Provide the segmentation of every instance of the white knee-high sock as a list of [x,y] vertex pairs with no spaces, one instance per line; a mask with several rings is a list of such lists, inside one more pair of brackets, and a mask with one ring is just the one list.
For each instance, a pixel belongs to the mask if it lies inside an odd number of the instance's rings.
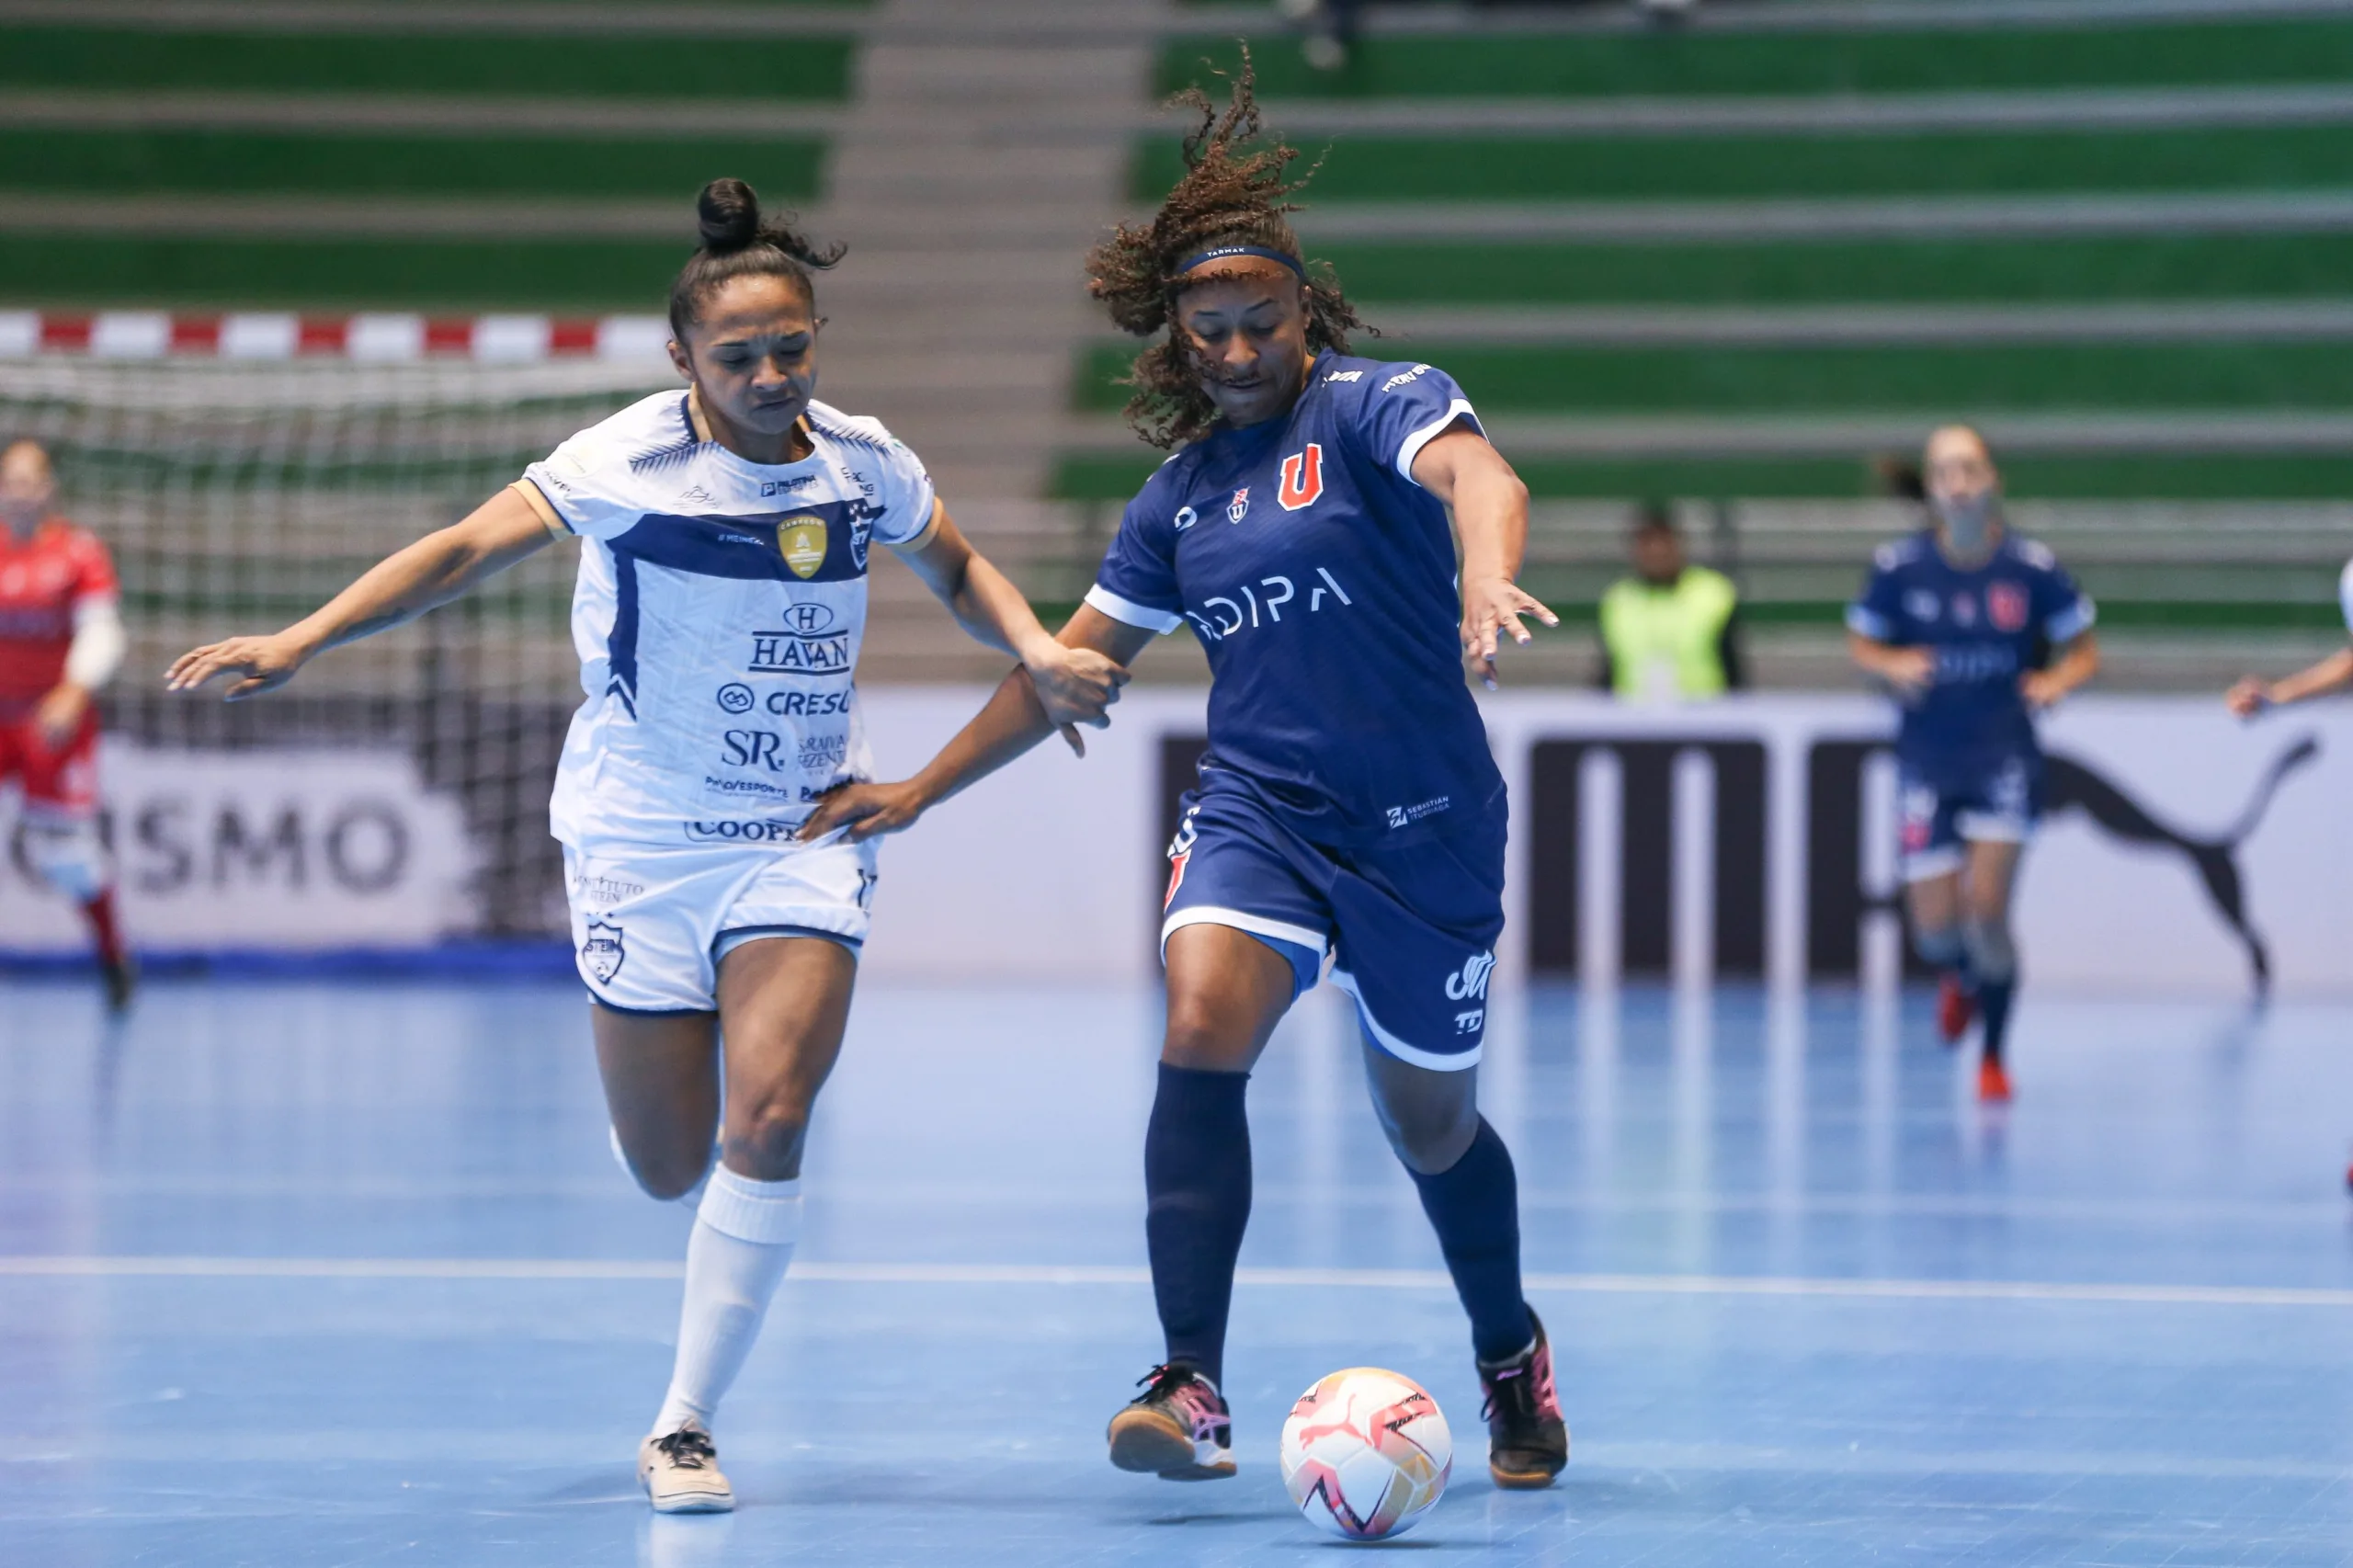
[[665,1434],[691,1417],[708,1427],[716,1407],[734,1379],[758,1335],[771,1298],[787,1269],[800,1232],[802,1206],[799,1179],[762,1183],[720,1166],[712,1170],[699,1204],[688,1251],[684,1301],[673,1379],[654,1431]]

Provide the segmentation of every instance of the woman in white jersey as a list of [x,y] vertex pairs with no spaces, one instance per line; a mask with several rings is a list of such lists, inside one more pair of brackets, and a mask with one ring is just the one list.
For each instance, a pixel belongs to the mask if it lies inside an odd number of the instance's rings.
[[665,1512],[721,1511],[733,1506],[709,1431],[713,1411],[752,1345],[799,1232],[801,1154],[813,1102],[838,1054],[876,873],[874,843],[798,842],[794,831],[827,790],[871,776],[851,677],[863,629],[870,545],[894,549],[979,641],[1017,654],[1059,723],[1101,723],[1127,675],[1101,653],[1064,648],[1044,631],[1017,590],[970,546],[938,502],[916,457],[879,425],[813,401],[818,319],[810,271],[838,259],[760,211],[746,185],[722,179],[700,194],[701,243],[670,296],[671,356],[688,388],[650,397],[570,438],[464,520],[394,553],[309,618],[272,636],[240,637],[193,650],[169,670],[175,690],[228,676],[233,701],[282,686],[315,653],[414,619],[561,537],[584,540],[572,619],[586,697],[572,722],[551,804],[552,829],[564,846],[573,932],[618,1148],[647,1193],[668,1201],[703,1187],[689,1250],[674,1381],[638,1462],[653,1506]]

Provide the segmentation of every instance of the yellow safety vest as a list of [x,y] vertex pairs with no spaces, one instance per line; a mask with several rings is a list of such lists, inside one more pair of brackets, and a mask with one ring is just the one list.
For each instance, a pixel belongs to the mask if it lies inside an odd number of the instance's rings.
[[1670,696],[1690,700],[1722,696],[1727,684],[1720,650],[1722,634],[1736,605],[1737,592],[1725,575],[1704,567],[1688,566],[1672,586],[1657,587],[1639,578],[1623,579],[1608,588],[1600,604],[1600,631],[1611,658],[1614,692],[1622,699]]

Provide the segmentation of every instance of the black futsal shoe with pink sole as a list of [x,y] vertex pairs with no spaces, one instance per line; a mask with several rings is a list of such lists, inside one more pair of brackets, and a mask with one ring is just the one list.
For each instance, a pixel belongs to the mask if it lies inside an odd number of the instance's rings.
[[1499,1364],[1480,1363],[1477,1369],[1486,1396],[1483,1413],[1489,1426],[1489,1470],[1496,1486],[1510,1489],[1548,1488],[1568,1460],[1569,1437],[1557,1399],[1548,1336],[1531,1309],[1536,1335],[1526,1350]]
[[1155,1474],[1168,1480],[1199,1481],[1233,1477],[1229,1409],[1214,1384],[1189,1367],[1179,1363],[1157,1366],[1138,1381],[1143,1392],[1114,1415],[1107,1431],[1111,1460],[1120,1470]]

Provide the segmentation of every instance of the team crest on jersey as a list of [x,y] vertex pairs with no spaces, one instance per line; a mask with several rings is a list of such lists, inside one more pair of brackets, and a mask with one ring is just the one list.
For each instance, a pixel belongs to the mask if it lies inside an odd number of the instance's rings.
[[2029,617],[2028,595],[2018,585],[2006,581],[1991,584],[1986,594],[1986,607],[1989,620],[1997,631],[2013,633],[2024,630]]
[[827,549],[827,531],[824,520],[817,516],[805,514],[785,519],[776,527],[778,545],[787,565],[799,577],[804,580],[813,577],[823,565]]
[[1230,523],[1239,524],[1246,515],[1249,504],[1249,492],[1247,486],[1236,489],[1226,510]]
[[867,569],[872,526],[870,521],[861,517],[854,517],[851,523],[850,535],[851,553],[855,568],[861,573]]
[[585,926],[585,937],[580,948],[581,962],[600,984],[610,983],[625,961],[624,934],[620,924],[591,919]]
[[1302,452],[1287,457],[1282,460],[1278,495],[1279,505],[1285,510],[1298,510],[1312,505],[1324,493],[1323,457],[1320,443],[1309,443]]

